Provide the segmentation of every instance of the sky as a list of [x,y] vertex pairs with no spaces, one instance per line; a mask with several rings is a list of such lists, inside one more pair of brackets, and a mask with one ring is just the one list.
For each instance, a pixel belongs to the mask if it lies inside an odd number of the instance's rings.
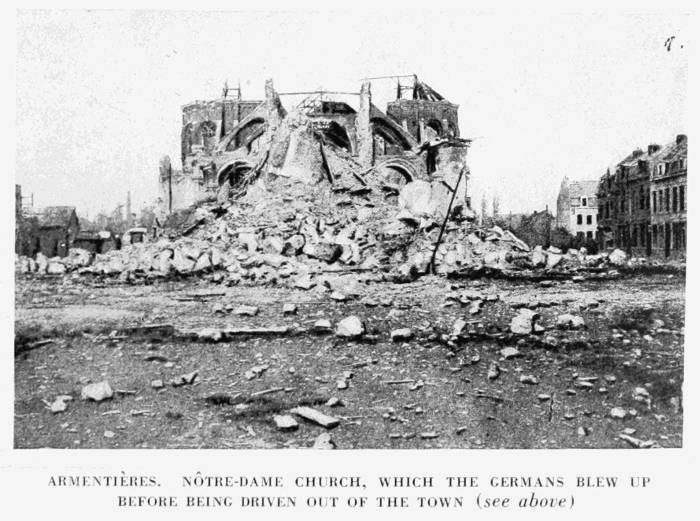
[[[653,14],[515,15],[396,11],[368,11],[366,16],[348,12],[35,11],[19,11],[17,24],[16,179],[26,196],[33,193],[35,206],[74,205],[81,216],[92,216],[123,201],[130,190],[134,209],[153,203],[158,195],[158,161],[167,154],[179,168],[181,106],[194,100],[217,98],[226,79],[233,87],[240,81],[244,98],[262,99],[265,78],[273,78],[277,91],[324,89],[358,91],[361,77],[414,74],[458,106],[461,136],[474,139],[469,154],[470,177],[468,188],[475,210],[483,197],[499,199],[501,212],[530,212],[548,207],[553,211],[562,178],[593,179],[636,148],[671,141],[687,128],[688,17]],[[373,81],[373,101],[382,111],[396,90],[394,81]],[[669,50],[663,45],[670,36],[675,36]]]

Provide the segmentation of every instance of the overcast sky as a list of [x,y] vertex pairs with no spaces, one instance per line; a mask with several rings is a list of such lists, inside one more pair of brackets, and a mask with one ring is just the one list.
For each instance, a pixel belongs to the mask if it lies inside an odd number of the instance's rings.
[[[34,193],[35,205],[75,205],[82,216],[113,207],[131,190],[135,209],[157,198],[158,159],[167,153],[179,167],[180,106],[193,100],[219,97],[224,80],[242,86],[244,97],[262,99],[265,78],[272,77],[278,90],[289,91],[323,88],[358,91],[361,77],[414,73],[459,107],[461,136],[474,138],[470,153],[470,192],[476,209],[483,194],[499,196],[502,211],[531,211],[554,205],[562,176],[578,179],[594,178],[637,146],[671,141],[686,129],[687,18],[676,16],[587,15],[525,16],[482,15],[407,11],[361,16],[348,13],[126,12],[19,12],[18,26],[17,85],[17,180],[26,195]],[[375,81],[372,86],[375,102],[382,110],[394,91],[395,83]],[[676,37],[668,52],[663,42],[672,35]]]

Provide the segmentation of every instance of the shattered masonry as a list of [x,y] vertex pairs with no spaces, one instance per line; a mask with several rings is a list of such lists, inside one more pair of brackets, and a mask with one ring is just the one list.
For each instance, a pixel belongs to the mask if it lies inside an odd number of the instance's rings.
[[160,179],[162,210],[170,213],[217,197],[221,203],[257,180],[262,182],[281,177],[309,184],[328,183],[332,185],[346,177],[375,177],[399,188],[412,181],[421,180],[431,182],[432,197],[439,208],[446,209],[461,171],[465,172],[453,200],[455,208],[468,208],[466,156],[469,140],[459,139],[458,106],[448,101],[426,84],[414,77],[412,87],[399,87],[395,101],[388,103],[386,114],[372,103],[371,83],[363,83],[359,93],[330,93],[321,91],[311,93],[297,106],[287,111],[281,99],[288,93],[277,93],[271,80],[266,81],[264,101],[243,100],[239,89],[225,89],[221,98],[213,101],[196,101],[183,107],[183,118],[181,152],[182,170],[176,170],[167,156],[160,161]]

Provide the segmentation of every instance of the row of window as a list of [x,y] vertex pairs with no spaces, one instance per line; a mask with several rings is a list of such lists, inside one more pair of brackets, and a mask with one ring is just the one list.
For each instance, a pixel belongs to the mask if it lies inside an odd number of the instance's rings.
[[[595,217],[593,214],[590,214],[586,215],[586,223],[587,225],[591,225],[595,223]],[[583,225],[583,215],[578,213],[577,218],[577,225]]]
[[[685,185],[670,187],[651,192],[651,203],[648,189],[640,188],[637,202],[633,197],[630,201],[630,208],[637,208],[640,210],[650,210],[654,213],[664,212],[686,212]],[[618,214],[618,199],[606,201],[602,206],[600,212],[602,217],[607,219]],[[624,213],[626,208],[626,202],[625,195],[623,192],[619,200],[619,213]]]
[[679,186],[670,187],[652,192],[652,213],[667,212],[682,212],[686,210],[685,201],[685,188],[684,184]]
[[[631,229],[629,235],[629,245],[632,247],[646,247],[649,240],[651,241],[650,246],[654,248],[662,247],[674,250],[684,250],[686,247],[686,228],[684,222],[658,225],[655,224],[650,226],[648,223],[635,224],[631,225]],[[622,247],[626,246],[626,227],[622,226],[618,228],[618,235],[619,241]],[[651,236],[647,237],[649,231]]]
[[656,170],[657,175],[661,176],[668,172],[673,172],[685,169],[686,167],[686,160],[684,158],[671,162],[658,164]]

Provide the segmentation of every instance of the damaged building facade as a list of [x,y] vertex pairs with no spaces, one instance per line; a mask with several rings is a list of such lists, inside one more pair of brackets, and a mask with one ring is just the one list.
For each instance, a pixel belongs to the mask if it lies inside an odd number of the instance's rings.
[[666,258],[680,258],[685,256],[686,246],[686,222],[687,200],[686,196],[687,174],[687,136],[679,133],[674,141],[664,146],[653,144],[648,145],[646,150],[637,149],[616,165],[614,171],[608,170],[601,178],[598,184],[599,214],[598,239],[601,248],[620,248],[632,255]]
[[[163,211],[168,214],[214,198],[224,201],[241,193],[252,183],[266,183],[280,177],[307,183],[352,184],[366,185],[370,176],[386,185],[387,193],[395,193],[408,183],[422,181],[430,183],[430,198],[436,207],[445,208],[452,202],[453,208],[468,211],[467,183],[468,173],[466,158],[469,141],[459,137],[458,106],[446,100],[428,85],[414,77],[411,86],[398,85],[396,99],[388,103],[385,113],[372,103],[371,83],[363,82],[358,93],[338,92],[281,93],[275,90],[272,80],[266,81],[264,100],[243,100],[239,89],[224,88],[221,98],[211,101],[196,101],[182,107],[181,169],[176,169],[167,155],[160,162],[160,197]],[[295,94],[305,95],[302,101],[287,110],[282,101]]]

